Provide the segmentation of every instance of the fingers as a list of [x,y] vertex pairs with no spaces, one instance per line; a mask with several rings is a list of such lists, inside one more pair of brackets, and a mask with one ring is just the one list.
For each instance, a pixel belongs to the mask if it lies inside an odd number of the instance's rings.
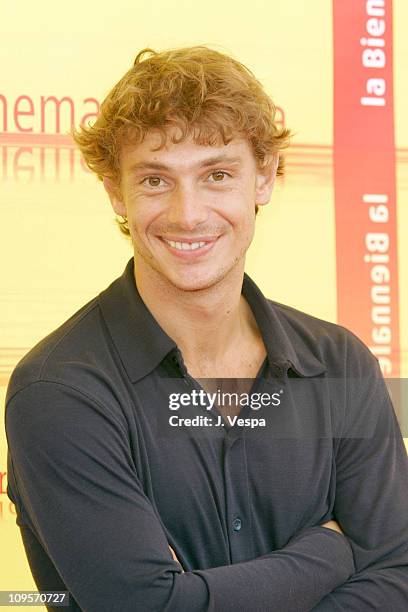
[[169,544],[169,548],[171,552],[173,559],[181,566],[182,570],[183,574],[184,573],[184,569],[183,569],[181,564],[177,557],[175,552]]

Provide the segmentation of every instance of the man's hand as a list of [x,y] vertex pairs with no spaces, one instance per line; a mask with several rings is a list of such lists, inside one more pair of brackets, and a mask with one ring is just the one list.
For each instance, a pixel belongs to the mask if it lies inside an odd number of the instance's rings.
[[320,526],[335,530],[342,534],[343,534],[343,532],[340,527],[338,523],[334,520],[331,520],[326,523],[321,525]]
[[[180,564],[181,568],[182,567],[180,562],[177,557],[174,551],[170,545],[169,544],[169,548],[171,552],[173,559]],[[182,571],[184,572],[183,568]]]

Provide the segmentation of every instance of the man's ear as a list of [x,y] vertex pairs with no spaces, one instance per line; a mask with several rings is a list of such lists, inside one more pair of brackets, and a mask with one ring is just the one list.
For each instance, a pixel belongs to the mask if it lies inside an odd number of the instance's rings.
[[113,209],[116,214],[122,216],[126,216],[127,213],[125,204],[124,203],[118,185],[111,179],[107,177],[103,177],[103,183],[104,187],[108,194]]
[[256,182],[256,189],[255,200],[257,205],[265,205],[269,202],[275,182],[279,161],[279,153],[277,153],[266,160],[263,167],[257,171]]

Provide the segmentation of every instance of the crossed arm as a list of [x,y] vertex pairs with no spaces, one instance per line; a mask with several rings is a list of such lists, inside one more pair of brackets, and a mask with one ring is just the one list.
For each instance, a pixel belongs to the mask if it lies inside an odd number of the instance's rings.
[[[340,533],[343,533],[340,527],[336,521],[331,520],[319,526],[332,529]],[[175,552],[171,546],[169,544],[169,548],[173,559],[182,566]],[[182,571],[184,572],[183,568]]]

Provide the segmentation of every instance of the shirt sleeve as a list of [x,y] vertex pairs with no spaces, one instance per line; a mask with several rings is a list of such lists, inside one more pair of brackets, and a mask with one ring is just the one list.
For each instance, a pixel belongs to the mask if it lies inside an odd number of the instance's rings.
[[408,608],[408,457],[393,405],[377,360],[366,348],[361,358],[365,365],[358,364],[354,358],[350,358],[350,365],[354,372],[349,384],[348,398],[348,408],[345,421],[345,429],[339,442],[336,459],[336,493],[334,509],[334,517],[340,525],[352,548],[357,572],[312,609],[321,612],[368,612],[374,611],[405,612]]
[[304,529],[282,549],[247,562],[185,573],[171,555],[163,524],[154,507],[144,492],[133,461],[126,421],[116,406],[102,405],[82,391],[57,382],[35,381],[11,396],[6,407],[6,430],[14,479],[14,500],[57,570],[67,588],[80,607],[88,612],[132,612],[136,610],[174,612],[217,612],[265,610],[307,611],[355,572],[351,548],[346,538],[335,531],[319,526]]

